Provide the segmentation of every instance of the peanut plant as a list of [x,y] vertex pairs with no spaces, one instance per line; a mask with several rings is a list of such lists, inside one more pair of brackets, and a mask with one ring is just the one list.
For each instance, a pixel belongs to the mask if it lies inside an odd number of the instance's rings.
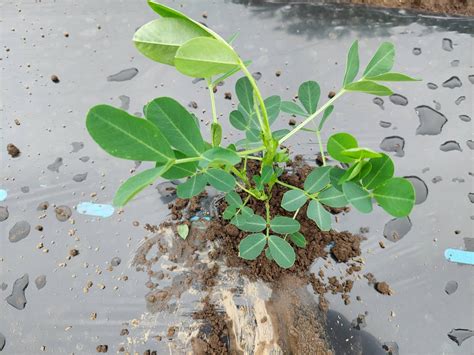
[[[320,135],[334,108],[334,102],[348,92],[359,92],[381,96],[391,95],[393,91],[379,82],[413,81],[417,80],[403,74],[391,72],[394,62],[395,50],[393,44],[386,42],[380,46],[358,80],[359,66],[358,41],[354,42],[349,51],[342,88],[323,104],[319,105],[321,89],[316,81],[303,82],[298,91],[298,101],[282,101],[278,95],[263,98],[255,80],[247,68],[250,62],[242,60],[232,46],[235,36],[226,41],[210,29],[175,10],[150,0],[149,5],[161,17],[142,26],[135,34],[133,40],[138,50],[147,57],[157,62],[175,67],[180,73],[195,78],[204,78],[207,84],[212,108],[211,141],[207,142],[202,137],[198,119],[177,101],[169,97],[158,97],[144,107],[144,119],[133,116],[122,110],[108,105],[97,105],[88,112],[86,124],[91,137],[110,155],[124,159],[155,162],[155,167],[135,175],[122,184],[114,197],[115,206],[123,206],[139,192],[159,178],[172,180],[185,179],[177,188],[177,195],[182,198],[190,198],[200,193],[209,185],[224,193],[227,207],[221,216],[248,234],[239,244],[239,256],[248,260],[256,259],[262,252],[282,268],[290,268],[295,262],[295,247],[305,247],[308,236],[301,235],[297,215],[305,203],[307,216],[323,231],[331,230],[332,216],[327,208],[339,208],[349,205],[366,214],[372,211],[374,201],[389,214],[396,217],[407,216],[415,204],[415,190],[407,179],[394,176],[394,163],[388,155],[359,146],[355,138],[347,133],[336,133],[327,140],[325,153]],[[317,137],[323,166],[314,168],[305,181],[302,189],[280,180],[284,163],[289,160],[289,152],[282,144],[301,131],[309,131]],[[225,147],[221,145],[222,127],[218,119],[214,89],[220,82],[240,72],[245,76],[236,81],[235,90],[239,102],[238,108],[230,113],[230,125],[245,134],[245,138]],[[293,217],[270,214],[270,202],[274,185],[280,185],[287,189],[281,203],[282,208],[292,213]],[[302,117],[302,122],[289,130],[272,130],[272,126],[281,112]],[[265,205],[266,215],[261,217],[247,206],[251,197]],[[258,174],[249,178],[246,170],[249,159],[259,161],[260,170]],[[344,164],[328,166],[326,153],[334,160]],[[306,127],[321,116],[313,130]],[[180,237],[186,238],[187,233],[180,231]]]

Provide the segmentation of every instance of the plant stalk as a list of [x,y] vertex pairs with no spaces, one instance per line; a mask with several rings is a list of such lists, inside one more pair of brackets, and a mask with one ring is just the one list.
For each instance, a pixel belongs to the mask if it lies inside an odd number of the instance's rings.
[[318,130],[317,129],[316,134],[318,141],[320,152],[322,158],[323,166],[326,166],[326,160],[323,148],[321,137],[320,131]]

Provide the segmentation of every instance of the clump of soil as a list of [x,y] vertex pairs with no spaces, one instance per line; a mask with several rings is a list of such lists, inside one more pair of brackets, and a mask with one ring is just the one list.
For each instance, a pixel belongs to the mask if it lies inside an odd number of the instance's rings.
[[7,153],[13,158],[14,158],[18,157],[21,153],[18,147],[17,147],[13,144],[11,143],[7,145]]
[[354,4],[360,4],[393,8],[400,8],[413,9],[431,12],[464,15],[474,15],[474,2],[471,0],[350,0],[348,1]]

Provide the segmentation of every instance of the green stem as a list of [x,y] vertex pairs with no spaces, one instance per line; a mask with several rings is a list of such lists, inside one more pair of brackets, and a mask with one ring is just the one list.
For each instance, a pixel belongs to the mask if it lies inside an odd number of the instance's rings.
[[321,113],[324,112],[327,107],[328,107],[341,96],[345,93],[345,89],[341,89],[334,97],[329,100],[314,113],[308,117],[291,131],[282,138],[281,138],[279,142],[280,144],[287,140],[310,122]]
[[214,93],[213,88],[212,82],[210,78],[208,78],[206,79],[210,97],[211,104],[211,108],[213,120],[213,123],[217,123],[218,122],[216,110],[215,97]]
[[320,152],[322,158],[323,164],[323,166],[326,166],[326,160],[323,148],[321,136],[319,129],[318,131],[317,129],[316,134],[318,140]]
[[257,196],[252,192],[246,188],[242,185],[237,182],[236,183],[237,186],[248,194],[257,199],[257,200],[259,199],[258,196]]
[[271,199],[267,198],[269,199],[265,200],[266,216],[266,225],[267,223],[266,229],[266,233],[267,239],[269,238],[270,222],[270,217],[271,219],[270,213],[270,209],[269,200]]
[[248,150],[240,151],[236,153],[240,155],[241,156],[247,156],[251,154],[252,154],[265,150],[265,148],[264,146],[260,146],[260,147]]

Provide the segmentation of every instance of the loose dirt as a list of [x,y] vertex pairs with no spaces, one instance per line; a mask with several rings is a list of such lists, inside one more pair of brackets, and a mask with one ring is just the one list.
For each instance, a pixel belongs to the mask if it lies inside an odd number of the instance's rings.
[[392,8],[401,8],[419,10],[435,13],[440,13],[461,15],[470,16],[474,16],[474,2],[471,0],[350,0],[348,1],[354,4],[360,4]]

